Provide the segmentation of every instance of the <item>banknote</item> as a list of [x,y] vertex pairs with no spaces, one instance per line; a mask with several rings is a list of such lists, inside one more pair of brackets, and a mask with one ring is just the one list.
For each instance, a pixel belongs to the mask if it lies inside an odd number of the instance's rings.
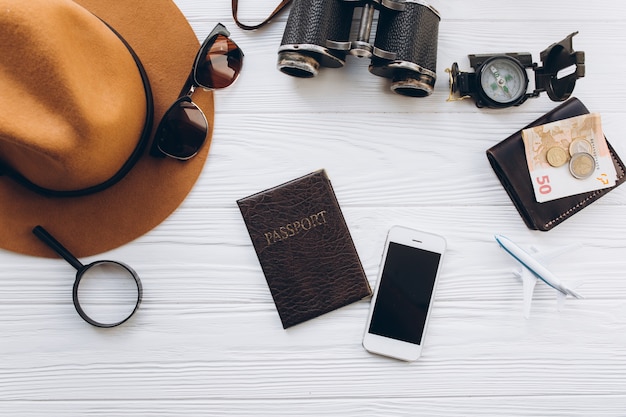
[[592,113],[522,130],[522,134],[527,162],[536,200],[540,203],[568,196],[611,187],[615,185],[617,174],[602,130],[600,114]]

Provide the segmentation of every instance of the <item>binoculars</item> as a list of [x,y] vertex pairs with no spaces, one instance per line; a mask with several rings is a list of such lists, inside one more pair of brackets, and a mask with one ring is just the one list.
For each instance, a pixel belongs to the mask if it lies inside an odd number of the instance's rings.
[[[432,93],[435,85],[438,35],[440,16],[437,10],[423,0],[295,0],[291,9],[278,53],[278,69],[284,73],[297,77],[308,78],[316,76],[320,66],[335,68],[344,66],[347,54],[362,58],[370,58],[369,71],[375,75],[391,79],[391,90],[402,95],[414,97],[425,97]],[[379,11],[374,43],[369,43],[375,11]],[[358,21],[358,28],[355,39],[350,39],[353,20]]]

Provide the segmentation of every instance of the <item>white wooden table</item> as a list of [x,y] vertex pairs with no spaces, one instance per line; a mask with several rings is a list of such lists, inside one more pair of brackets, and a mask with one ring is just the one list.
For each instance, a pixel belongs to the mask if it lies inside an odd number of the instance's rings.
[[[72,269],[61,259],[37,259],[0,251],[0,416],[323,416],[626,416],[626,187],[618,188],[548,233],[527,230],[488,163],[485,150],[555,106],[545,94],[517,108],[502,110],[477,109],[470,101],[449,103],[446,68],[457,60],[462,69],[469,69],[468,53],[529,51],[537,63],[540,50],[578,30],[573,47],[586,53],[587,75],[576,84],[575,95],[591,110],[602,114],[605,133],[620,155],[626,158],[625,4],[611,0],[587,2],[553,1],[432,0],[441,15],[436,93],[426,98],[407,98],[390,93],[387,80],[368,74],[366,60],[350,59],[345,69],[323,69],[317,78],[305,80],[285,76],[276,69],[277,52],[288,13],[284,13],[265,29],[248,33],[234,26],[228,0],[175,0],[202,41],[217,21],[225,24],[246,54],[245,68],[235,86],[215,93],[216,111],[213,145],[203,174],[187,200],[169,219],[140,239],[99,257],[119,260],[132,265],[142,277],[145,293],[140,310],[127,324],[111,330],[99,330],[80,320],[71,303]],[[422,359],[409,364],[368,354],[360,345],[370,301],[364,300],[285,331],[281,325],[235,200],[320,168],[327,169],[369,279],[373,286],[387,229],[396,223],[445,235],[449,245]],[[523,319],[521,286],[512,274],[514,263],[495,243],[493,235],[501,232],[524,246],[546,248],[580,242],[583,247],[554,261],[551,269],[565,279],[579,282],[585,300],[569,300],[562,312],[557,311],[554,292],[542,284],[537,285],[530,320]],[[241,20],[257,23],[274,8],[278,0],[241,0]]]

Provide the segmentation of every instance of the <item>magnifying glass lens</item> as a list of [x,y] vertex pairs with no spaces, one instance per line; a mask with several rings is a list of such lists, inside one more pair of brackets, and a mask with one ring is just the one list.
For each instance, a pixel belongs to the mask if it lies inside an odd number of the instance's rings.
[[118,263],[110,261],[100,261],[92,264],[84,269],[77,289],[77,300],[84,313],[93,321],[103,324],[115,324],[126,320],[133,312],[138,304],[139,292],[139,286],[132,271]]

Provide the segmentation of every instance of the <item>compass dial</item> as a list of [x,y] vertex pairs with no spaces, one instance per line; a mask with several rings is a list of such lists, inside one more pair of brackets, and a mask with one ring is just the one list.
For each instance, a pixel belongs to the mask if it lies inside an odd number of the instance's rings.
[[506,56],[495,57],[486,61],[481,67],[479,77],[480,86],[487,99],[499,104],[511,104],[523,97],[526,92],[528,82],[528,78],[526,72],[519,62]]

